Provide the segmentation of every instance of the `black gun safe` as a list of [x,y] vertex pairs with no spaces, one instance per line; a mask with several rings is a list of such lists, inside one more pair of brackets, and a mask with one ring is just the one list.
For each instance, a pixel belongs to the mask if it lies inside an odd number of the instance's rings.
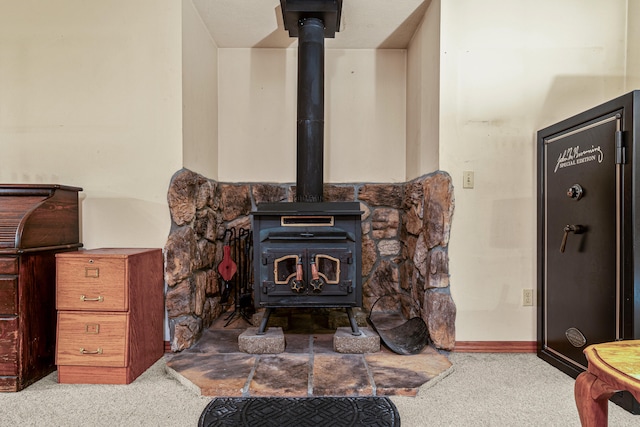
[[[538,155],[538,260],[538,275],[537,352],[539,357],[575,378],[587,368],[587,361],[583,351],[586,346],[597,343],[640,338],[640,210],[637,205],[640,200],[640,162],[636,148],[639,142],[640,122],[640,91],[634,91],[541,130],[537,133]],[[629,393],[615,395],[611,400],[633,413],[640,413],[640,406]]]

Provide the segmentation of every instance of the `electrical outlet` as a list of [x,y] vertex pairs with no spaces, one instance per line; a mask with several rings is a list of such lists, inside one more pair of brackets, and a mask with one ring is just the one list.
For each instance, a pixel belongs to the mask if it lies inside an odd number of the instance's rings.
[[523,294],[522,305],[525,306],[533,306],[534,304],[534,296],[533,289],[523,289]]

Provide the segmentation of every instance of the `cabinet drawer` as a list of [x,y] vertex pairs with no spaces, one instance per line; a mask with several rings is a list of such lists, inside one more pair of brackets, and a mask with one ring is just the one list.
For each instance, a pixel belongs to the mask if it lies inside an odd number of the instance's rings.
[[102,313],[86,312],[82,313],[68,312],[58,312],[56,355],[56,365],[85,366],[127,367],[126,342],[126,333],[128,325],[128,314],[122,313]]
[[0,318],[0,376],[10,376],[17,375],[18,369],[18,353],[17,349],[18,337],[18,317],[11,317],[9,318]]
[[18,281],[16,277],[0,277],[0,315],[18,315]]
[[98,310],[111,311],[127,311],[129,307],[125,260],[124,259],[83,256],[84,257],[66,257],[57,259],[57,287],[56,306],[58,310],[83,310],[94,311]]
[[18,257],[0,257],[0,274],[4,274],[9,275],[18,274]]

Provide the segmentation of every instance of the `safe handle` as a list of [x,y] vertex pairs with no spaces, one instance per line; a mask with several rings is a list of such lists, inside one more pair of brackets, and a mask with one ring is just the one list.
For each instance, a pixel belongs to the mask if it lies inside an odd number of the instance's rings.
[[576,225],[568,224],[563,228],[564,232],[560,248],[560,253],[564,253],[566,245],[567,240],[569,233],[580,234],[584,233],[586,231],[586,227],[585,227],[581,225]]

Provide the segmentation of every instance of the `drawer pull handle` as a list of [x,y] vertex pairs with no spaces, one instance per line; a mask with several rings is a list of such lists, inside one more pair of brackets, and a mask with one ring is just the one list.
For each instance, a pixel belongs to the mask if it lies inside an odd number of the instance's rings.
[[81,295],[80,298],[81,301],[92,301],[103,302],[104,299],[103,296],[99,296],[96,298],[88,298],[84,295]]
[[83,349],[85,348],[80,348],[80,354],[102,354],[103,352],[102,348],[99,348],[95,351],[90,351]]
[[85,277],[96,278],[100,277],[99,276],[99,268],[95,267],[85,267]]

